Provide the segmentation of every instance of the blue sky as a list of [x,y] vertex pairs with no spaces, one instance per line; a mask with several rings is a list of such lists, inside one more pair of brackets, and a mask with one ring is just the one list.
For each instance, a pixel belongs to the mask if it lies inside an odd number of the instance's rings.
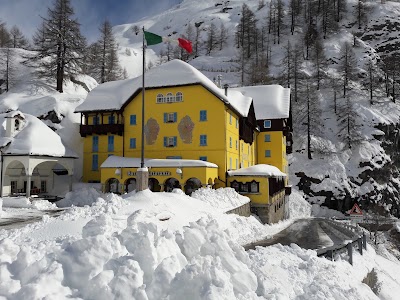
[[[98,29],[101,23],[107,18],[113,25],[132,23],[146,16],[150,16],[167,9],[182,1],[179,0],[71,0],[75,12],[75,16],[81,24],[81,31],[87,38],[89,42],[95,41],[99,35]],[[47,8],[53,6],[54,0],[0,0],[0,21],[6,22],[8,28],[17,25],[25,35],[30,38],[34,33],[42,21],[41,17],[47,17]]]

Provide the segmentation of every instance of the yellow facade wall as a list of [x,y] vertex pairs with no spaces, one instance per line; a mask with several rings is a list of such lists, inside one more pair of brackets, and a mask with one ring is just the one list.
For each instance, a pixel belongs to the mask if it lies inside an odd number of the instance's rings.
[[[108,156],[113,155],[122,156],[122,148],[123,140],[122,136],[114,135],[114,151],[108,151],[108,135],[93,135],[98,137],[99,142],[98,145],[98,151],[93,152],[93,136],[88,136],[84,138],[83,153],[84,158],[83,161],[83,182],[96,181],[100,182],[100,167],[102,163],[106,160]],[[92,170],[92,155],[98,155],[98,170]]]
[[268,179],[267,177],[253,176],[231,176],[229,177],[228,178],[228,186],[230,187],[232,182],[236,180],[238,182],[244,182],[242,183],[250,182],[254,180],[259,183],[259,192],[257,193],[240,193],[243,195],[249,197],[252,203],[261,204],[270,204],[269,189],[269,184]]
[[[156,140],[150,146],[145,140],[145,158],[157,158],[178,157],[184,159],[200,159],[200,157],[206,157],[208,161],[219,165],[219,178],[222,182],[226,180],[225,173],[230,158],[234,162],[239,161],[238,152],[233,141],[233,148],[229,148],[229,136],[234,141],[239,141],[239,130],[235,125],[238,118],[232,111],[228,110],[223,102],[203,87],[199,85],[163,88],[146,90],[145,123],[151,118],[157,121],[159,128]],[[141,92],[126,107],[123,113],[125,121],[125,156],[130,157],[140,157],[141,137]],[[184,142],[179,133],[178,127],[183,118],[187,118],[188,116],[193,123],[192,140]],[[183,93],[183,102],[167,103],[156,103],[157,95],[171,93],[175,95],[179,92]],[[164,147],[164,137],[177,137],[177,143],[176,147]],[[164,113],[176,113],[178,121],[169,123],[164,123]],[[200,121],[200,113],[201,109],[207,111],[207,121]],[[200,144],[200,135],[207,135],[207,146],[201,146]],[[136,115],[137,125],[130,125],[129,122],[130,115]],[[131,137],[136,139],[136,149],[130,149],[129,145]],[[228,114],[232,115],[232,124],[230,124]]]
[[[283,172],[287,174],[288,172],[288,164],[286,152],[286,137],[284,136],[282,131],[269,131],[267,132],[260,132],[257,137],[257,148],[258,164],[267,164],[275,166]],[[265,154],[266,150],[271,150],[271,157],[266,157]],[[265,142],[265,135],[270,135],[270,142]]]

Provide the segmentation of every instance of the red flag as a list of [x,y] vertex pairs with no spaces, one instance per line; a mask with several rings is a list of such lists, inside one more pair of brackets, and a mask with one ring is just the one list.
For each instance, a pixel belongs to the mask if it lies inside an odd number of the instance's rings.
[[186,50],[188,53],[192,53],[193,49],[192,51],[192,43],[188,40],[182,38],[178,38],[178,40],[179,46]]

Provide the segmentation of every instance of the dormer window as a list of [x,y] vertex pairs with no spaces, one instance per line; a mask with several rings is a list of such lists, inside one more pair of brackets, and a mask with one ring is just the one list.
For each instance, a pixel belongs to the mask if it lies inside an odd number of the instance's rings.
[[271,120],[264,120],[264,128],[271,128]]
[[181,92],[177,92],[176,95],[176,102],[182,102],[183,100],[183,94]]
[[159,103],[164,103],[165,101],[164,95],[162,94],[158,94],[157,97],[156,102]]
[[20,121],[17,119],[16,118],[14,125],[15,124],[14,128],[16,129],[14,130],[19,130],[20,128]]
[[167,93],[166,98],[166,102],[169,103],[175,102],[175,100],[174,102],[175,98],[173,94],[171,93]]

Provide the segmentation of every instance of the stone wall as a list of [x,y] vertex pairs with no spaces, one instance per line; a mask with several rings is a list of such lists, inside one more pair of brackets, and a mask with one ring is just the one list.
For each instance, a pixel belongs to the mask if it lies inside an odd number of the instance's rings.
[[269,224],[276,223],[284,219],[286,210],[286,205],[288,205],[287,201],[287,197],[282,197],[280,200],[275,202],[271,204],[251,204],[251,211],[257,215],[263,223],[267,223]]
[[249,217],[251,213],[250,208],[250,202],[247,203],[234,209],[230,210],[225,213],[229,214],[236,214],[242,216]]

